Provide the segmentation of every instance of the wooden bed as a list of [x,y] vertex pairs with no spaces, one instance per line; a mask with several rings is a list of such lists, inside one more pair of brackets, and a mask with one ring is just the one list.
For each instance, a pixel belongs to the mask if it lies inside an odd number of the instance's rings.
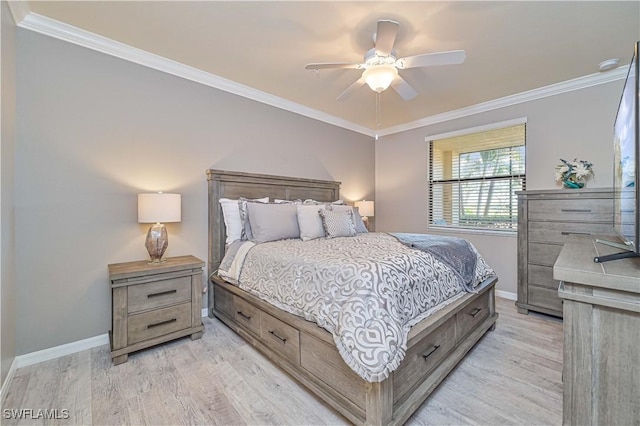
[[488,279],[480,285],[478,294],[467,294],[414,326],[409,335],[406,357],[398,368],[384,381],[377,383],[366,382],[346,365],[337,351],[331,334],[313,323],[279,309],[213,275],[223,258],[226,234],[219,198],[251,198],[268,197],[291,200],[312,198],[321,201],[333,201],[339,199],[340,182],[285,177],[214,170],[208,170],[209,242],[208,266],[209,270],[209,316],[216,316],[279,366],[338,412],[355,424],[387,425],[404,423],[485,333],[494,328],[496,319],[494,288],[497,278]]

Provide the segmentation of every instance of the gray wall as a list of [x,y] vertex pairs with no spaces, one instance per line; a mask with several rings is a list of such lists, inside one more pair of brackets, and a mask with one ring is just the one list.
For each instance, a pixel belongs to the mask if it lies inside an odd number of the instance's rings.
[[371,138],[69,44],[20,29],[17,35],[17,89],[18,111],[16,158],[16,197],[17,331],[17,353],[22,354],[106,333],[110,326],[110,292],[106,264],[148,258],[143,239],[149,225],[137,225],[136,193],[161,190],[182,193],[182,223],[168,225],[169,241],[168,256],[190,254],[207,259],[206,169],[213,168],[342,181],[342,197],[348,200],[374,197],[374,145]]
[[[560,158],[568,159],[579,158],[594,162],[595,177],[586,184],[591,187],[608,187],[612,186],[613,142],[613,124],[623,84],[621,80],[584,89],[416,129],[380,138],[376,143],[376,230],[384,231],[426,232],[428,228],[428,169],[428,157],[425,137],[439,134],[523,117],[527,117],[526,167],[527,189],[554,189],[559,187],[554,180],[554,172]],[[453,233],[472,242],[499,275],[498,289],[516,293],[517,267],[517,251],[516,236],[498,236],[485,234]]]
[[0,61],[1,65],[0,77],[1,107],[0,126],[1,130],[0,157],[0,317],[0,383],[4,383],[16,353],[16,313],[14,239],[14,157],[16,116],[15,93],[15,33],[16,29],[8,8],[7,3],[3,1],[0,5],[1,55]]

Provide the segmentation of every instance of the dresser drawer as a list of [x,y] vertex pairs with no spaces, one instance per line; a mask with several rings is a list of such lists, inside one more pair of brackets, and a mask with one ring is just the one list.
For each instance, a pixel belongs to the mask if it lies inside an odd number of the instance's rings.
[[528,261],[535,264],[549,266],[553,266],[563,246],[557,244],[535,243],[528,243]]
[[247,302],[235,296],[234,297],[234,312],[233,317],[237,323],[245,327],[257,335],[260,335],[261,312],[258,308]]
[[261,336],[263,340],[270,348],[279,352],[296,364],[300,363],[300,356],[299,331],[285,323],[263,312],[261,320]]
[[613,204],[611,199],[601,198],[576,198],[567,200],[554,199],[538,200],[529,200],[528,205],[528,218],[532,221],[545,221],[543,220],[574,222],[612,222],[613,218]]
[[557,311],[558,315],[562,316],[562,299],[558,296],[557,285],[555,289],[533,286],[534,285],[528,287],[528,302],[529,304],[552,310]]
[[191,277],[187,276],[142,284],[132,285],[127,288],[128,308],[128,313],[133,313],[165,306],[179,303],[191,300]]
[[548,222],[536,222],[532,221],[528,223],[528,242],[544,242],[549,243],[564,244],[568,236],[574,234],[582,234],[586,235],[597,234],[609,234],[613,232],[612,224],[580,223]]
[[191,327],[191,302],[181,304],[129,316],[128,321],[128,345],[160,336]]
[[557,290],[559,282],[553,278],[553,266],[544,266],[529,264],[527,272],[528,274],[528,283],[542,287],[548,288],[553,290]]
[[[452,317],[427,337],[407,350],[405,358],[398,369],[394,373],[394,389],[393,394],[395,403],[413,389],[416,384],[422,382],[422,378],[428,374],[451,350],[455,346],[456,340],[456,318]],[[484,309],[487,315],[483,316],[488,317],[488,309]]]
[[456,329],[457,341],[459,342],[478,324],[490,316],[489,307],[489,293],[488,291],[468,305],[456,315]]
[[233,294],[223,289],[218,286],[214,286],[214,306],[215,310],[219,311],[231,318],[235,318],[235,302]]

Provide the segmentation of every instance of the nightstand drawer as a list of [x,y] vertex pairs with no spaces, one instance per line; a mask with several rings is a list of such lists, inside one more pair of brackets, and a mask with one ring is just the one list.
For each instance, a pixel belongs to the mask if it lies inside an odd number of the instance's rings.
[[132,344],[183,329],[191,327],[191,303],[187,302],[182,304],[159,309],[141,314],[131,315],[128,319],[128,345]]
[[160,281],[143,284],[132,285],[128,287],[128,312],[131,313],[167,306],[191,300],[191,277],[180,277],[178,278],[168,279]]

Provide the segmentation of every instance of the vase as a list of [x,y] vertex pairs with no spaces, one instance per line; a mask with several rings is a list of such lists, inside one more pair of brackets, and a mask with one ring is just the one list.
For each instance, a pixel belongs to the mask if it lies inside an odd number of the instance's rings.
[[570,189],[580,189],[584,187],[585,186],[585,182],[578,181],[574,181],[569,179],[564,179],[562,182],[564,187]]

